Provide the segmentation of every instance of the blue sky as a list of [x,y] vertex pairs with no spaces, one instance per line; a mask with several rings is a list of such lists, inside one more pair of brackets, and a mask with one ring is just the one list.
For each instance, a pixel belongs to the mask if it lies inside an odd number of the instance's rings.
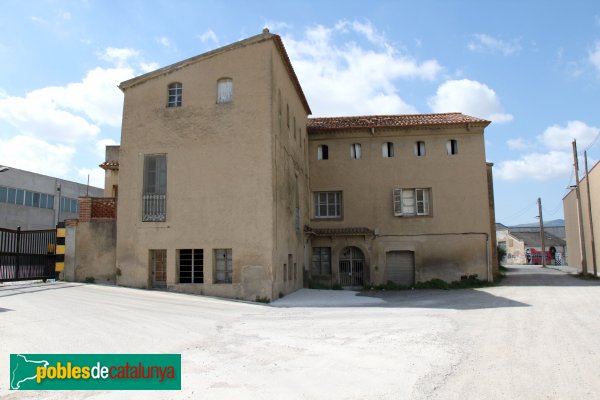
[[497,221],[507,224],[533,222],[537,213],[536,198],[543,199],[545,220],[562,218],[562,199],[568,185],[573,183],[571,141],[577,137],[580,153],[587,147],[591,164],[600,159],[600,3],[596,1],[382,1],[362,2],[264,1],[259,3],[242,1],[0,1],[0,164],[83,182],[89,173],[93,184],[102,185],[102,170],[96,166],[103,161],[103,146],[119,142],[122,95],[116,85],[126,79],[255,34],[266,26],[282,37],[315,116],[440,112],[459,111],[494,121],[486,130],[486,156],[494,165]]

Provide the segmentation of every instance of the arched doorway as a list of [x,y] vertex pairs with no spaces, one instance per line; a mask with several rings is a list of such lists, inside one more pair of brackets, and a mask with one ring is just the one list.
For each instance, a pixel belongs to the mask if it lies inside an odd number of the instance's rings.
[[359,286],[362,287],[364,283],[363,279],[364,275],[365,257],[363,253],[359,248],[353,246],[349,246],[344,248],[341,252],[339,260],[339,279],[341,287],[355,287]]

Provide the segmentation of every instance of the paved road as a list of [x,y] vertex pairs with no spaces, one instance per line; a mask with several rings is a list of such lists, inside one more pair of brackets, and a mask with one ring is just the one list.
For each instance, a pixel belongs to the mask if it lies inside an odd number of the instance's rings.
[[66,283],[0,285],[0,398],[40,398],[40,392],[8,392],[8,353],[121,353],[154,352],[181,353],[183,362],[183,392],[45,392],[41,397],[52,399],[190,398],[213,399],[545,399],[600,399],[600,284],[575,278],[554,270],[543,270],[537,267],[512,268],[502,286],[476,290],[391,292],[375,294],[363,293],[364,302],[356,298],[352,307],[309,307],[300,295],[295,305],[289,298],[283,308],[162,292]]

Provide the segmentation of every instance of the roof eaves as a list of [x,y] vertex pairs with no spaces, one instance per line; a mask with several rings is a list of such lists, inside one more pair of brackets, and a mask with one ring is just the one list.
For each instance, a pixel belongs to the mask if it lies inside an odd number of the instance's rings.
[[156,77],[164,75],[200,61],[214,56],[221,53],[238,48],[262,42],[273,38],[278,35],[274,35],[264,31],[262,33],[230,44],[189,58],[164,67],[130,79],[120,83],[118,86],[122,91]]

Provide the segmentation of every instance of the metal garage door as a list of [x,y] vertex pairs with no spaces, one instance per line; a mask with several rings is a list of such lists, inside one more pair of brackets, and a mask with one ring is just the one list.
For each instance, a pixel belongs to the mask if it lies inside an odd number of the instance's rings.
[[386,266],[384,274],[384,283],[391,281],[398,284],[409,286],[415,284],[415,275],[414,252],[408,251],[393,251],[386,253]]

